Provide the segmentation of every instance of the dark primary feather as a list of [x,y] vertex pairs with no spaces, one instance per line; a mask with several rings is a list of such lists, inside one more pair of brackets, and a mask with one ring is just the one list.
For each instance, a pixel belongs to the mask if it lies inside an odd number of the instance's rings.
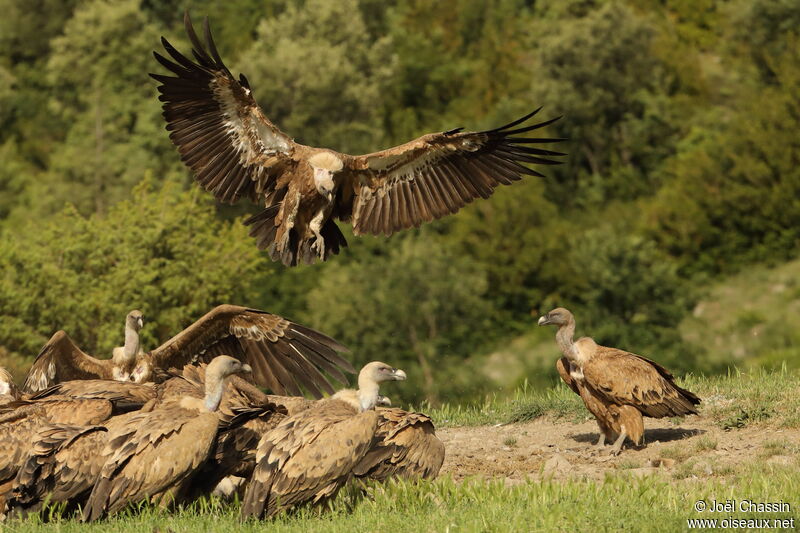
[[398,147],[358,157],[358,165],[364,178],[354,183],[357,197],[353,207],[353,226],[355,234],[391,234],[452,213],[479,197],[488,198],[497,186],[510,184],[526,175],[544,176],[526,164],[554,165],[561,162],[551,158],[566,155],[560,152],[528,146],[532,144],[552,143],[564,140],[559,138],[514,137],[553,124],[559,117],[520,128],[512,129],[533,117],[541,108],[496,129],[479,132],[462,132],[458,129],[438,134],[427,135]]

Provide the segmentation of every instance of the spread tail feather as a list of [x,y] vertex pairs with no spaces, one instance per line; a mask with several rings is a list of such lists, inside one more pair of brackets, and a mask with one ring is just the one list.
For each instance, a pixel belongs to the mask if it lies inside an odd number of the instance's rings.
[[315,236],[301,241],[295,228],[289,231],[287,243],[283,250],[278,250],[276,239],[279,224],[276,224],[276,219],[281,207],[280,202],[265,209],[259,213],[245,220],[244,224],[251,227],[249,235],[256,239],[257,247],[268,252],[272,260],[279,261],[287,266],[296,266],[300,260],[306,264],[312,264],[317,257],[325,262],[331,255],[339,254],[340,249],[347,246],[347,242],[341,231],[333,220],[328,219],[325,223],[320,232],[324,240],[324,253],[321,258],[312,247],[317,238]]

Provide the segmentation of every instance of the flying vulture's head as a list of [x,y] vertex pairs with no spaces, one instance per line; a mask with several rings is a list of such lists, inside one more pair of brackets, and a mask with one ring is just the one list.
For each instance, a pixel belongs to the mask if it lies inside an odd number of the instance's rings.
[[143,315],[141,311],[137,310],[133,310],[128,313],[126,320],[126,326],[136,331],[140,331],[143,326]]
[[559,307],[540,317],[537,324],[541,326],[546,325],[555,325],[560,326],[568,324],[572,319],[572,314],[567,309]]
[[343,162],[336,154],[326,151],[321,151],[309,157],[308,161],[313,170],[313,177],[316,189],[320,195],[326,198],[328,202],[332,202],[335,189],[334,175],[343,169]]

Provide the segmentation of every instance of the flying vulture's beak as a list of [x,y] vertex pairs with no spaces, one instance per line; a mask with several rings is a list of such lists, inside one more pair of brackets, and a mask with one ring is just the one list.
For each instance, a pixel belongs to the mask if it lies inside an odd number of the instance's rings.
[[547,315],[544,315],[540,317],[538,321],[538,325],[542,326],[543,325],[547,325],[550,323]]
[[403,370],[399,369],[393,369],[393,376],[395,380],[401,381],[406,380],[407,376],[405,372]]

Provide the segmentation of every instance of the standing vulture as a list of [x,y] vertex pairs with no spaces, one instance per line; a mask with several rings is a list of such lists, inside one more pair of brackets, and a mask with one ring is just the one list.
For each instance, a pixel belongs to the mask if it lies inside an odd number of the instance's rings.
[[111,434],[102,455],[107,458],[86,505],[83,520],[92,521],[117,512],[130,503],[147,499],[160,500],[164,497],[168,499],[181,492],[209,457],[218,434],[220,420],[216,411],[221,401],[228,375],[252,371],[249,366],[232,357],[221,355],[212,360],[205,372],[205,398],[186,396],[171,399],[150,412],[140,412],[130,418],[124,426]]
[[256,453],[256,466],[246,491],[242,506],[242,517],[269,517],[308,502],[318,503],[331,498],[353,476],[352,472],[370,449],[378,426],[378,415],[374,409],[377,402],[379,385],[383,382],[406,379],[405,372],[380,362],[373,362],[366,365],[359,374],[357,391],[345,390],[287,418],[274,429],[262,437]]
[[23,388],[27,392],[34,392],[45,389],[55,384],[63,381],[87,379],[111,379],[123,381],[129,380],[140,351],[139,332],[144,325],[141,311],[134,310],[127,314],[125,325],[125,343],[123,347],[114,348],[111,359],[97,359],[83,352],[64,331],[57,331],[40,351],[27,375]]
[[488,198],[499,184],[508,185],[526,175],[543,176],[525,164],[557,164],[551,157],[565,154],[535,147],[563,139],[526,136],[530,132],[546,126],[558,119],[524,125],[539,109],[497,129],[463,133],[462,128],[424,135],[403,145],[370,154],[355,156],[297,143],[271,123],[256,102],[244,74],[237,81],[222,61],[205,20],[205,44],[196,36],[187,11],[184,24],[192,46],[193,60],[182,55],[164,37],[161,41],[171,60],[155,52],[155,58],[175,76],[150,74],[157,81],[168,131],[185,164],[190,167],[201,186],[223,202],[234,203],[244,196],[266,208],[247,221],[260,249],[268,249],[272,259],[289,266],[326,259],[348,243],[334,221],[352,222],[354,234],[388,235],[453,213],[478,197]]
[[538,325],[557,325],[556,341],[564,356],[557,362],[557,368],[562,378],[584,401],[587,408],[596,418],[600,430],[599,447],[616,437],[611,454],[618,455],[627,436],[636,445],[644,445],[644,428],[642,415],[657,418],[697,414],[695,407],[701,400],[694,394],[678,386],[670,372],[655,362],[638,355],[614,348],[597,345],[593,339],[585,336],[574,342],[575,321],[572,313],[563,308],[557,308],[539,318]]
[[[232,305],[220,305],[154,350],[138,354],[129,378],[138,383],[154,380],[158,374],[171,368],[182,369],[184,365],[208,362],[217,355],[228,354],[250,365],[256,382],[278,394],[301,395],[303,387],[318,399],[325,392],[332,394],[334,389],[322,373],[324,371],[341,383],[348,382],[343,372],[354,372],[352,365],[337,353],[347,350],[344,346],[326,335],[268,312]],[[66,379],[112,378],[114,360],[97,360],[84,353],[62,332],[58,332],[42,350],[29,373],[25,385],[31,390],[37,390]]]

